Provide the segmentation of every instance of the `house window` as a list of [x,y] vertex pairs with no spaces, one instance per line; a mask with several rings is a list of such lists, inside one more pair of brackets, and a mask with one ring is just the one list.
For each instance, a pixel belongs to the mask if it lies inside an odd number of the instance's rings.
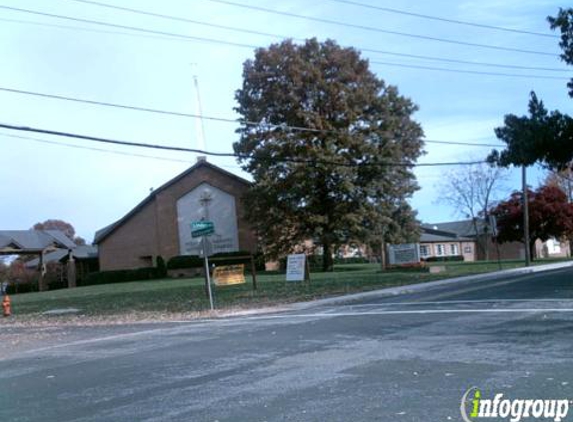
[[437,244],[436,247],[436,255],[439,256],[443,256],[445,253],[445,248],[443,244]]
[[450,254],[453,255],[458,255],[459,253],[458,245],[456,244],[450,244]]
[[472,252],[472,247],[470,246],[465,246],[464,249],[464,253],[467,254],[471,254]]
[[423,258],[425,258],[429,256],[430,255],[429,250],[429,249],[428,245],[420,245],[420,256]]

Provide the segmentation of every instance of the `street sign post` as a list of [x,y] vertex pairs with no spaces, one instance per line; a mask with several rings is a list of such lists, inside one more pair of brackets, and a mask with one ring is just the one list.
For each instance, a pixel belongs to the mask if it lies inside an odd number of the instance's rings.
[[210,305],[210,309],[214,311],[214,306],[213,295],[211,286],[209,264],[208,258],[207,241],[206,237],[212,235],[214,232],[214,223],[209,221],[193,221],[191,224],[191,234],[193,238],[201,237],[202,243],[203,254],[204,256],[205,274]]

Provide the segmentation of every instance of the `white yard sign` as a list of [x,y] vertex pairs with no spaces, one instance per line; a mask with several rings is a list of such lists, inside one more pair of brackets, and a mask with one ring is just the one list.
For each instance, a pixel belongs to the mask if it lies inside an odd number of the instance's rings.
[[416,243],[404,244],[388,245],[388,256],[390,265],[397,265],[412,264],[419,263],[420,261],[419,244]]
[[293,254],[288,256],[287,260],[286,273],[286,281],[305,281],[305,264],[306,254]]

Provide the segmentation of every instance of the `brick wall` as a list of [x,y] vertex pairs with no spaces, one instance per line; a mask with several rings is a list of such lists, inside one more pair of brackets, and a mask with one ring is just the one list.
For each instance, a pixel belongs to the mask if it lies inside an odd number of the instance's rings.
[[207,165],[200,165],[188,174],[183,174],[173,179],[172,183],[164,189],[160,188],[152,197],[149,202],[136,212],[99,243],[100,266],[102,270],[126,269],[152,265],[148,257],[154,257],[161,255],[166,261],[172,257],[179,254],[179,241],[177,215],[177,200],[202,183],[207,183],[234,196],[236,204],[239,249],[256,252],[256,236],[246,221],[244,214],[244,206],[242,197],[248,188],[248,184],[223,172],[217,170]]

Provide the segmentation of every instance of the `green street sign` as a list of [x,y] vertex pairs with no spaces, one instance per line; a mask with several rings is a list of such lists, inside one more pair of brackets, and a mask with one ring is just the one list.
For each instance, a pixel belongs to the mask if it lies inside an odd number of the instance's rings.
[[191,223],[191,232],[192,238],[195,238],[204,236],[208,236],[214,233],[214,223],[210,221],[195,221]]

